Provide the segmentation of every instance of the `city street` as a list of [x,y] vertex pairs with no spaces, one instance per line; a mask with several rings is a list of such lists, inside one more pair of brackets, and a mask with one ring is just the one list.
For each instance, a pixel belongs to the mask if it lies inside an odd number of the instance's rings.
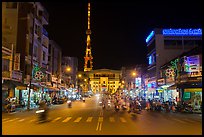
[[174,113],[158,112],[154,112],[143,110],[141,114],[133,115],[121,110],[119,112],[115,112],[113,108],[108,108],[104,110],[99,105],[99,98],[95,96],[90,97],[92,98],[86,98],[86,102],[78,101],[73,102],[72,108],[68,108],[66,103],[61,105],[53,105],[50,109],[48,118],[48,122],[42,123],[37,123],[37,117],[34,110],[27,112],[18,112],[9,114],[5,113],[2,113],[2,134],[5,135],[109,135],[173,135],[202,135],[202,118],[201,114],[188,114]]

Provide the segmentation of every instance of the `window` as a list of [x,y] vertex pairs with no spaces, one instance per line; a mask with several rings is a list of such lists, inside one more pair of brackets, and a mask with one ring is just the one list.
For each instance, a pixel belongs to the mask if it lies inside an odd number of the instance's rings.
[[46,57],[44,56],[46,56],[46,52],[44,50],[43,53],[43,60],[44,62]]

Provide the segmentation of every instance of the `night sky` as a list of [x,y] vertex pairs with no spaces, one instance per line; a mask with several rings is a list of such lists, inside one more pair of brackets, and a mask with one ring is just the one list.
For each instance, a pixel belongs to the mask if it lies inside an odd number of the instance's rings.
[[[166,0],[160,1],[146,0],[134,1],[124,0],[124,2],[120,1],[106,0],[91,0],[91,41],[93,61],[93,69],[100,69],[104,68],[109,69],[121,69],[122,66],[130,66],[138,64],[143,64],[147,63],[146,55],[147,51],[145,40],[146,38],[153,29],[157,27],[166,28],[196,28],[201,27],[202,14],[201,1],[195,0],[191,1],[187,0],[179,0]],[[79,65],[79,70],[83,70],[86,44],[87,14],[87,1],[83,0],[76,0],[78,1],[62,2],[42,2],[42,3],[49,13],[49,24],[46,28],[49,34],[49,38],[57,42],[62,49],[62,55],[67,56],[78,57]]]

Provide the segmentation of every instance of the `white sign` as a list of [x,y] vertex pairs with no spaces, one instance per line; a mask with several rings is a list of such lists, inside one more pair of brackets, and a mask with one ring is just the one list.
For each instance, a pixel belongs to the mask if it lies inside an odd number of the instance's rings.
[[13,70],[12,73],[12,79],[14,80],[21,81],[22,79],[22,73],[18,71]]

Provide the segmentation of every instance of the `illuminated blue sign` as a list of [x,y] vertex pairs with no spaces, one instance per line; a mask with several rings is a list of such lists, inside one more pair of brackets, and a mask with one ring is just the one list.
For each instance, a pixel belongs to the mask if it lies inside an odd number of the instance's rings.
[[198,28],[200,29],[163,29],[162,33],[163,33],[164,36],[202,36],[202,29]]
[[149,65],[152,64],[152,56],[150,54],[149,59]]
[[154,31],[152,31],[146,39],[146,43],[148,43],[154,35]]

